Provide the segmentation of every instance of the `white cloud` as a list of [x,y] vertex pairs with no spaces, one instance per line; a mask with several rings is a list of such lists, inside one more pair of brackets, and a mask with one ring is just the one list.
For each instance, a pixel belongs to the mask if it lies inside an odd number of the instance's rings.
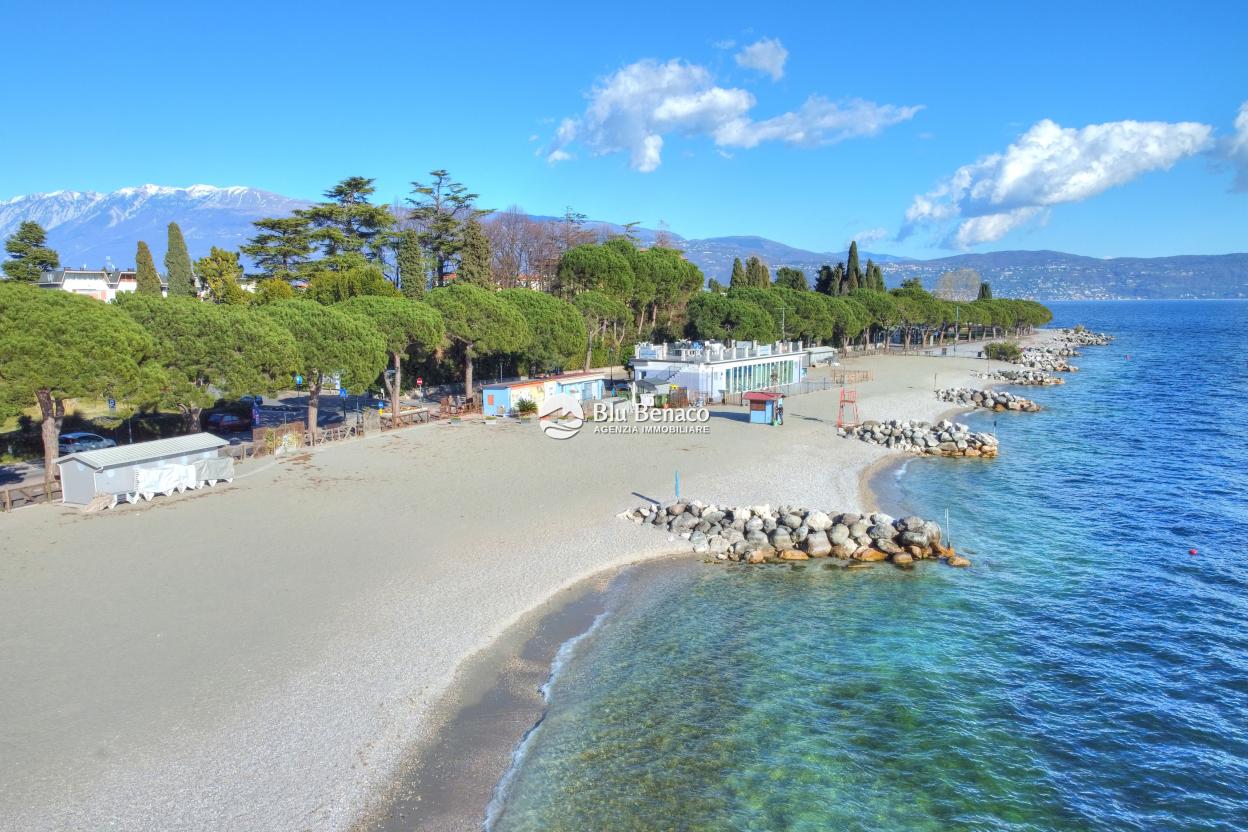
[[1034,125],[1006,150],[964,166],[927,194],[916,196],[907,212],[901,238],[921,225],[941,225],[961,220],[944,242],[952,247],[965,248],[996,240],[1032,219],[1043,219],[1052,206],[1084,200],[1152,171],[1168,169],[1179,160],[1207,149],[1211,145],[1212,126],[1191,122],[1176,123],[1123,121],[1066,129],[1048,119]]
[[860,231],[844,242],[847,249],[851,241],[857,241],[859,245],[864,247],[873,245],[884,240],[888,237],[888,230],[882,227],[877,227]]
[[770,76],[774,82],[783,77],[785,64],[789,53],[778,39],[764,38],[745,47],[734,56],[737,64],[743,67],[756,70]]
[[724,39],[713,42],[712,46],[716,49],[723,50],[728,50],[734,48],[736,45],[736,41],[732,39]]
[[1237,192],[1248,192],[1248,100],[1241,105],[1234,123],[1235,131],[1233,136],[1225,142],[1224,153],[1226,157],[1236,168],[1236,176],[1231,189]]
[[838,103],[813,95],[797,110],[756,122],[749,114],[757,102],[753,94],[743,89],[719,86],[707,68],[679,60],[660,62],[647,59],[631,64],[598,81],[588,96],[588,104],[582,116],[564,119],[544,154],[551,163],[569,159],[568,147],[576,141],[599,155],[628,152],[632,168],[647,173],[659,167],[665,135],[709,136],[718,148],[751,148],[768,141],[781,141],[802,147],[835,143],[848,138],[875,135],[886,127],[911,118],[921,107],[901,107],[854,99]]

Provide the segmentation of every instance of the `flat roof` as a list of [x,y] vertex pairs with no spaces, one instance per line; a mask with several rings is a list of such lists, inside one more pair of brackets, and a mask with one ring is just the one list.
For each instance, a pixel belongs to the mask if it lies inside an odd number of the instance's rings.
[[110,468],[168,457],[225,447],[230,442],[208,433],[196,433],[186,435],[102,449],[71,453],[56,460],[57,464],[72,460],[77,461],[98,471]]
[[483,385],[483,389],[494,389],[513,388],[544,384],[550,382],[567,382],[600,379],[605,379],[605,373],[592,371],[581,371],[553,376],[509,382],[502,382]]
[[744,394],[743,399],[747,401],[773,401],[782,398],[781,394],[763,391],[752,391]]

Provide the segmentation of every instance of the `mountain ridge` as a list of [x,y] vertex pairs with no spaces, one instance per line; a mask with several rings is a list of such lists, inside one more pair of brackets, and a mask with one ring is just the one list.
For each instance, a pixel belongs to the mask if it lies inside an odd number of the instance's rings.
[[[36,220],[48,230],[50,245],[60,253],[63,265],[131,265],[138,239],[146,240],[159,264],[164,254],[168,222],[179,222],[193,258],[205,255],[213,245],[235,249],[252,235],[254,219],[284,215],[311,203],[243,185],[219,187],[211,185],[167,186],[148,183],[106,193],[65,189],[13,197],[0,202],[0,238],[8,238],[23,220]],[[1012,250],[956,254],[925,260],[861,250],[860,262],[872,259],[881,265],[889,286],[915,276],[931,287],[946,269],[972,268],[993,284],[995,293],[1048,299],[1248,297],[1248,253],[1154,257],[1099,258],[1048,250]],[[726,284],[734,259],[758,255],[774,270],[785,266],[802,269],[812,285],[819,266],[845,260],[845,252],[814,252],[756,235],[726,235],[697,239],[666,232],[709,277]],[[593,219],[586,226],[607,233],[623,233],[624,225]],[[634,228],[639,239],[650,244],[659,233],[656,229]]]

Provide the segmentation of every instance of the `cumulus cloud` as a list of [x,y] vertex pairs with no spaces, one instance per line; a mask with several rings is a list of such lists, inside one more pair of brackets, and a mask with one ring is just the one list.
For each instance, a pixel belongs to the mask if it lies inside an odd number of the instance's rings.
[[884,240],[888,237],[888,230],[882,227],[877,227],[860,231],[844,242],[847,249],[851,241],[857,241],[859,245],[864,247],[873,245]]
[[1240,107],[1234,123],[1235,132],[1224,144],[1223,152],[1226,157],[1236,169],[1236,176],[1232,185],[1232,190],[1238,192],[1248,192],[1248,101],[1245,101]]
[[544,154],[550,163],[569,159],[568,147],[577,142],[598,155],[626,152],[634,169],[648,173],[659,167],[665,135],[708,136],[718,148],[752,148],[764,142],[779,141],[798,146],[813,146],[834,143],[849,138],[875,135],[886,127],[912,118],[922,107],[890,105],[855,99],[837,103],[812,95],[798,110],[757,121],[750,115],[757,102],[753,94],[743,89],[717,85],[709,69],[677,59],[665,62],[643,60],[624,67],[597,82],[589,94],[585,112],[577,118],[564,119]]
[[737,64],[743,67],[759,71],[770,76],[772,80],[776,81],[783,77],[785,64],[789,53],[778,39],[764,38],[745,47],[734,56]]
[[957,221],[957,225],[945,239],[945,245],[962,249],[999,239],[1012,230],[1033,220],[1043,220],[1052,206],[1084,200],[1152,171],[1169,169],[1179,160],[1210,148],[1213,128],[1206,124],[1123,121],[1067,129],[1047,119],[1033,126],[1003,152],[992,154],[961,168],[930,192],[915,197],[906,214],[902,238],[922,225],[941,226]]

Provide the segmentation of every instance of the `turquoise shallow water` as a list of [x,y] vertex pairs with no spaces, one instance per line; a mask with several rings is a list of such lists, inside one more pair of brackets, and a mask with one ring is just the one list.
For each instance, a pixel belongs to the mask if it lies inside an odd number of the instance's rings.
[[527,742],[491,826],[498,830],[1239,830],[1248,828],[1248,432],[1248,362],[1242,348],[1248,303],[1226,302],[1056,303],[1057,325],[1083,323],[1118,335],[1111,347],[1086,348],[1066,386],[1027,390],[1047,408],[1043,414],[973,415],[966,420],[999,433],[1004,455],[994,463],[917,459],[885,484],[884,507],[939,518],[949,509],[955,542],[976,564],[967,571],[927,563],[907,574],[888,567],[847,572],[816,562],[799,569],[688,566],[639,573],[613,613],[580,645],[551,686],[549,712]]

